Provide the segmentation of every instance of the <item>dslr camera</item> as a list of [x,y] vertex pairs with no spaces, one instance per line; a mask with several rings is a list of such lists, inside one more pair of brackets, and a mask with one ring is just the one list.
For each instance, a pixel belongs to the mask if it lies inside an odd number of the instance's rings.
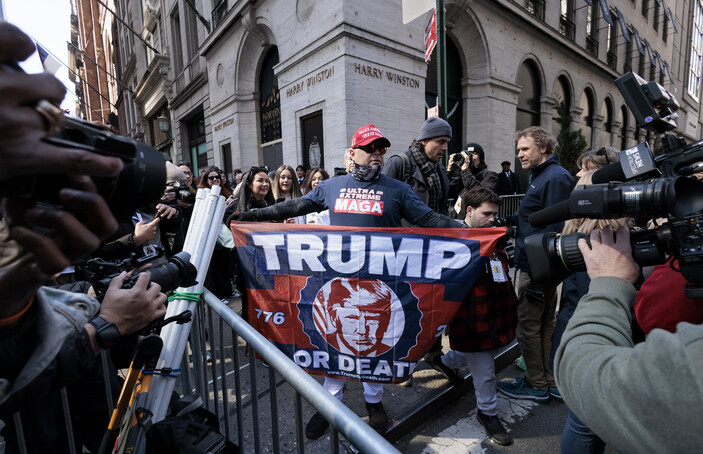
[[[55,146],[85,150],[102,155],[121,159],[125,165],[122,171],[117,177],[92,177],[98,192],[107,202],[114,216],[119,220],[128,219],[136,209],[161,198],[166,180],[165,160],[160,152],[138,141],[111,133],[96,125],[64,114],[62,121],[64,127],[55,134],[41,139]],[[56,205],[59,190],[67,186],[67,177],[61,174],[34,175],[27,178],[13,178],[0,185],[0,195],[29,199]]]
[[[665,133],[662,140],[664,154],[654,157],[645,142],[620,152],[620,162],[608,165],[596,171],[593,176],[593,185],[577,187],[566,200],[531,215],[528,222],[537,227],[576,218],[610,219],[631,216],[646,216],[654,219],[666,217],[668,222],[647,230],[631,230],[631,245],[634,259],[641,267],[664,263],[667,255],[673,255],[678,261],[680,270],[687,282],[684,293],[690,298],[703,298],[703,183],[689,176],[698,169],[697,163],[703,160],[703,141],[686,145],[683,139],[666,132],[674,129],[679,105],[675,97],[657,83],[645,81],[635,74],[628,73],[618,78],[615,82],[636,119],[638,126],[656,133]],[[587,235],[579,233],[567,235],[548,233],[531,235],[525,239],[526,254],[533,273],[533,280],[539,283],[561,280],[574,272],[587,269],[577,244],[580,237],[590,241]]]
[[195,203],[196,195],[191,192],[187,184],[177,181],[170,185],[168,185],[172,188],[176,195],[176,200],[178,200],[191,204]]

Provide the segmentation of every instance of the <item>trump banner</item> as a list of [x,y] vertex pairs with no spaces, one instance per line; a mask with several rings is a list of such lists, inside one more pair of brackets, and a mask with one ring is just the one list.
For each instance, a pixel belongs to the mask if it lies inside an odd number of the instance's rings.
[[308,373],[336,378],[383,383],[400,383],[410,376],[421,358],[441,334],[480,274],[485,272],[498,239],[505,234],[506,228],[464,229],[373,228],[360,229],[353,227],[240,222],[231,224],[241,267],[247,285],[248,307],[248,322]]

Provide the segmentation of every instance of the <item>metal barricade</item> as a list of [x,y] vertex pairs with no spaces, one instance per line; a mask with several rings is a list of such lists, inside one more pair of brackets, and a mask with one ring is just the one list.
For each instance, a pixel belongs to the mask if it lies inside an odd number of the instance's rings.
[[[339,452],[340,446],[357,450],[364,453],[391,453],[399,451],[353,412],[325,390],[320,383],[301,369],[281,351],[253,328],[224,302],[205,289],[204,296],[205,305],[200,305],[191,332],[192,359],[184,358],[183,379],[184,389],[196,392],[204,399],[207,408],[218,416],[223,434],[240,446],[243,452],[305,452],[306,448],[313,452]],[[328,447],[325,439],[309,440],[304,436],[303,398],[330,422],[331,428]],[[185,388],[186,384],[192,384],[193,388]]]
[[[298,452],[339,452],[340,448],[365,453],[398,453],[399,451],[353,412],[327,392],[316,380],[301,369],[275,346],[255,330],[224,302],[205,289],[204,304],[199,304],[190,335],[190,354],[186,350],[182,364],[181,379],[175,390],[181,395],[196,393],[202,397],[206,407],[218,417],[222,434],[239,446],[242,452]],[[307,440],[304,435],[303,398],[331,423],[330,439]],[[64,388],[60,392],[65,420],[64,425],[69,443],[64,450],[71,453],[82,452],[82,447],[73,445],[73,430],[68,402]],[[16,437],[20,452],[27,452],[19,414],[14,414],[14,420],[17,433],[3,433],[4,437]],[[108,393],[107,403],[113,402]]]
[[524,198],[524,194],[515,194],[513,195],[506,195],[500,196],[501,200],[501,204],[498,215],[500,217],[506,217],[512,215],[517,214],[522,200]]

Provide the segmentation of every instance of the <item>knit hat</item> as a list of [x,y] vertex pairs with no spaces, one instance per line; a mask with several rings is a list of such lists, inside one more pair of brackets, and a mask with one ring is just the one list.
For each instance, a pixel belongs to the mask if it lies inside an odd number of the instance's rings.
[[485,163],[485,154],[483,149],[480,144],[474,143],[468,143],[466,146],[465,150],[467,153],[476,152],[479,156],[481,160],[482,163]]
[[391,145],[390,141],[384,137],[380,130],[372,124],[369,124],[358,129],[351,140],[351,148],[354,148],[358,146],[364,146],[378,140],[386,147],[390,147]]
[[166,183],[169,184],[176,182],[181,182],[186,183],[187,179],[184,172],[177,166],[170,161],[166,161]]
[[448,122],[438,117],[430,117],[425,121],[418,134],[416,140],[420,141],[437,137],[442,137],[446,136],[450,138],[452,137],[452,129]]

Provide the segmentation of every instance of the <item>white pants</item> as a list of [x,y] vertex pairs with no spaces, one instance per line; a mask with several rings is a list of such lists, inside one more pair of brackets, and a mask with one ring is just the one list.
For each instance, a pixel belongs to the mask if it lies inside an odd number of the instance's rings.
[[497,414],[496,381],[494,355],[498,353],[501,349],[495,349],[486,351],[468,353],[451,350],[441,357],[443,364],[453,369],[458,369],[462,367],[468,366],[473,379],[473,383],[478,407],[481,412],[489,416],[493,416]]
[[[379,383],[370,383],[364,382],[362,383],[364,390],[364,395],[366,402],[373,404],[380,402],[383,395],[383,384]],[[333,396],[341,402],[343,398],[343,388],[346,380],[333,378],[325,377],[323,387]]]

